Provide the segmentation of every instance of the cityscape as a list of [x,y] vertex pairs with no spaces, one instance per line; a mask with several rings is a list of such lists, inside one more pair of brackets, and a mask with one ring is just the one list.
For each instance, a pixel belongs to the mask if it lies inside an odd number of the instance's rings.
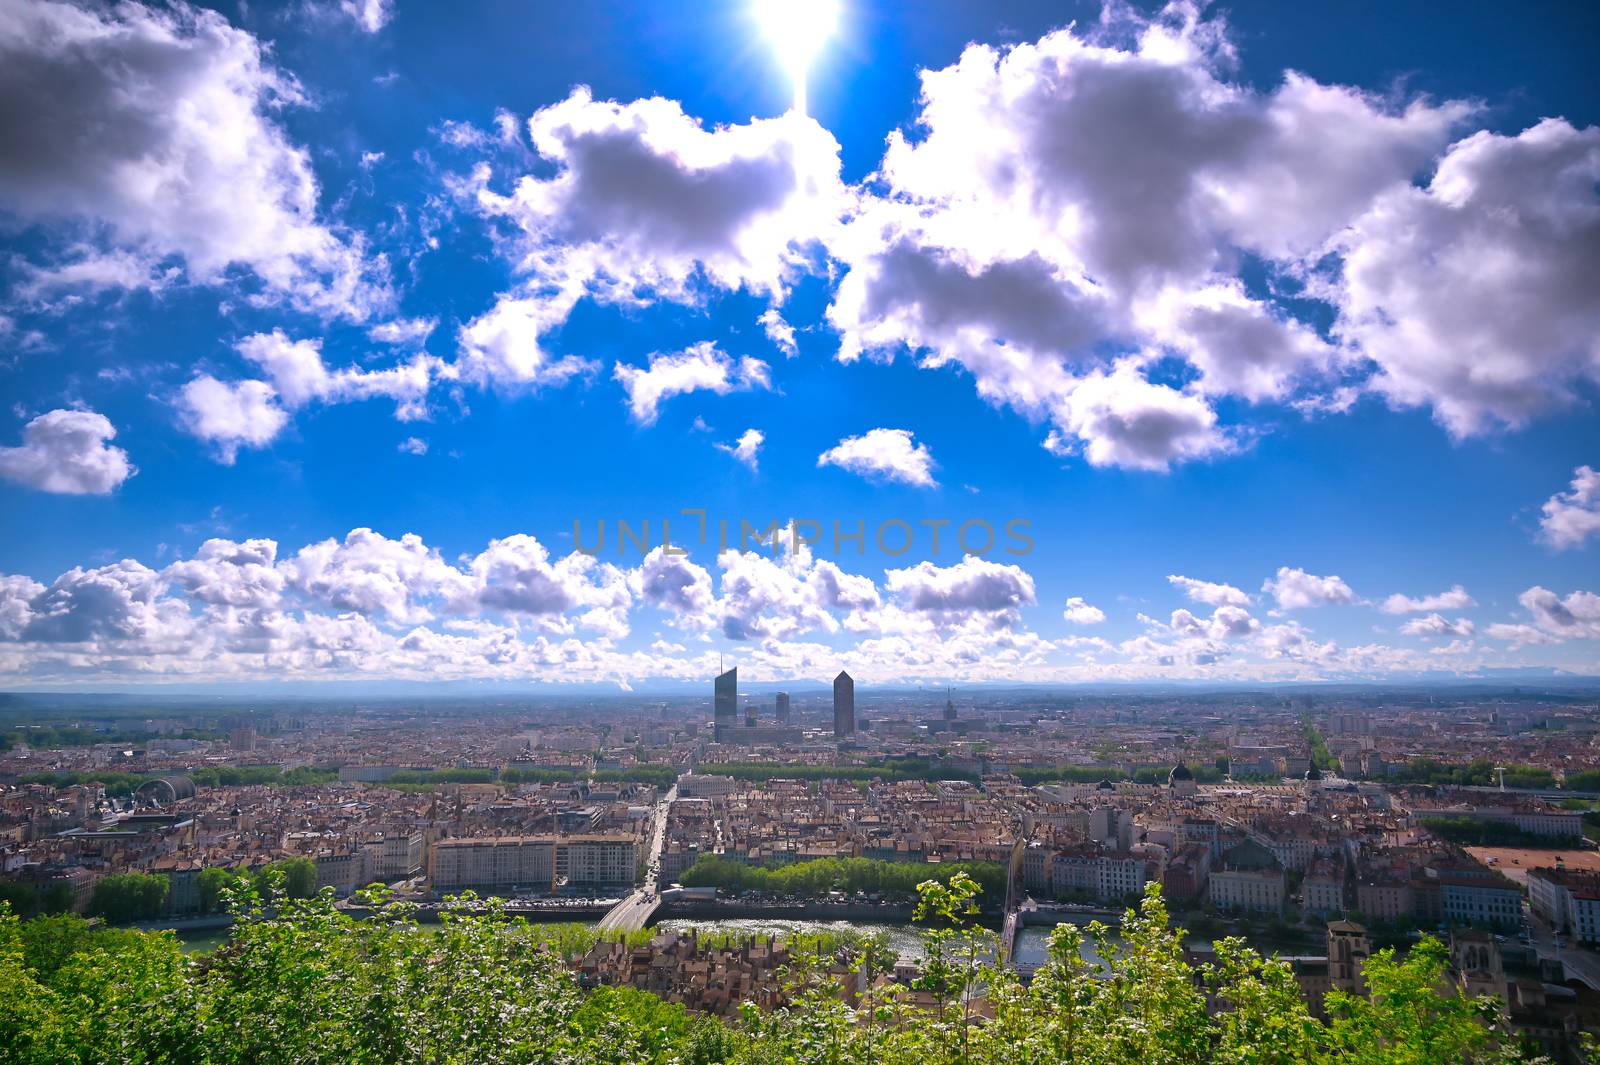
[[433,921],[465,897],[504,899],[509,911],[537,922],[582,922],[601,934],[570,962],[586,980],[624,983],[729,1018],[744,1004],[782,1001],[789,936],[854,928],[885,936],[894,960],[870,985],[851,975],[857,996],[915,983],[922,950],[911,936],[915,882],[964,868],[982,885],[982,920],[997,934],[1001,958],[1026,980],[1043,961],[1050,926],[1117,920],[1152,884],[1194,938],[1184,948],[1203,962],[1211,939],[1236,934],[1287,960],[1312,1010],[1332,991],[1361,994],[1363,961],[1375,951],[1436,934],[1449,946],[1450,980],[1506,1003],[1510,1027],[1557,1060],[1577,1060],[1579,1034],[1593,1029],[1600,1006],[1600,710],[1596,690],[1422,689],[1095,695],[1031,690],[857,690],[849,673],[786,691],[742,693],[732,665],[700,696],[666,698],[287,701],[273,708],[216,710],[213,700],[177,701],[159,718],[134,698],[13,697],[3,703],[8,748],[0,760],[5,889],[14,906],[108,914],[128,873],[159,886],[130,917],[141,927],[172,928],[196,951],[224,942],[233,920],[209,879],[308,863],[306,891],[325,891],[351,914],[370,911],[361,889],[382,882]]
[[1600,1065],[1600,3],[1272,3],[1259,0],[460,0],[0,0],[0,1065]]

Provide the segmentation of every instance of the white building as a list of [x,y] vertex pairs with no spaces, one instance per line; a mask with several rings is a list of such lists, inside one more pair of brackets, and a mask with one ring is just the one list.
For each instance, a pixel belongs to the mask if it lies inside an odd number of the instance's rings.
[[556,876],[572,886],[602,886],[631,885],[636,881],[638,870],[638,843],[634,837],[610,835],[585,835],[560,838],[556,855]]
[[507,837],[441,839],[433,845],[431,880],[436,891],[471,887],[522,886],[532,890],[548,892],[553,888],[556,874],[556,837]]
[[1308,914],[1323,916],[1343,913],[1345,909],[1344,877],[1340,868],[1328,862],[1316,863],[1303,879],[1301,888],[1304,911]]
[[1219,863],[1210,873],[1207,889],[1208,900],[1220,910],[1282,914],[1286,892],[1286,877],[1282,866],[1269,850],[1249,840],[1225,851]]
[[1542,868],[1529,871],[1527,879],[1531,909],[1559,932],[1565,932],[1579,942],[1600,943],[1600,874],[1561,868]]

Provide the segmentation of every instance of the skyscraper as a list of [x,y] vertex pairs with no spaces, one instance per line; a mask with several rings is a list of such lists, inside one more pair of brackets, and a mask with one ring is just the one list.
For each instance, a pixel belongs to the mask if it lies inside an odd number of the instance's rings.
[[737,668],[733,667],[715,678],[714,686],[714,741],[723,742],[727,733],[733,730],[737,725]]
[[789,693],[779,691],[776,695],[776,721],[780,726],[789,724],[791,711]]
[[836,739],[853,735],[856,729],[853,680],[847,672],[841,671],[833,681],[833,698],[834,732]]
[[953,721],[957,720],[957,710],[947,688],[947,702],[944,711],[944,720],[949,721]]
[[753,702],[745,706],[745,728],[753,728],[757,727],[757,705]]

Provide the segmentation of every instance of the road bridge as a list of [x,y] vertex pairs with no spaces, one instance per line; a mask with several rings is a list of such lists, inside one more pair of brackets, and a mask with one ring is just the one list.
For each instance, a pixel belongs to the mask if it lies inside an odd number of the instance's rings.
[[602,932],[628,932],[645,928],[660,906],[659,879],[660,861],[665,842],[666,823],[672,802],[677,798],[678,786],[674,784],[658,803],[655,811],[646,862],[646,870],[643,882],[634,892],[617,903],[600,921],[597,927]]

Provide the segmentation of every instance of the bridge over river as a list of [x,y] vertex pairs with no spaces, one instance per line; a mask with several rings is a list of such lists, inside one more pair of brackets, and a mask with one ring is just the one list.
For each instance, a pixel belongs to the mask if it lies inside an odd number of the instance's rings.
[[671,803],[678,797],[676,783],[657,804],[648,851],[646,870],[642,885],[631,894],[617,903],[597,924],[599,931],[634,931],[645,927],[654,916],[660,905],[659,878],[660,860],[665,841],[666,822]]

